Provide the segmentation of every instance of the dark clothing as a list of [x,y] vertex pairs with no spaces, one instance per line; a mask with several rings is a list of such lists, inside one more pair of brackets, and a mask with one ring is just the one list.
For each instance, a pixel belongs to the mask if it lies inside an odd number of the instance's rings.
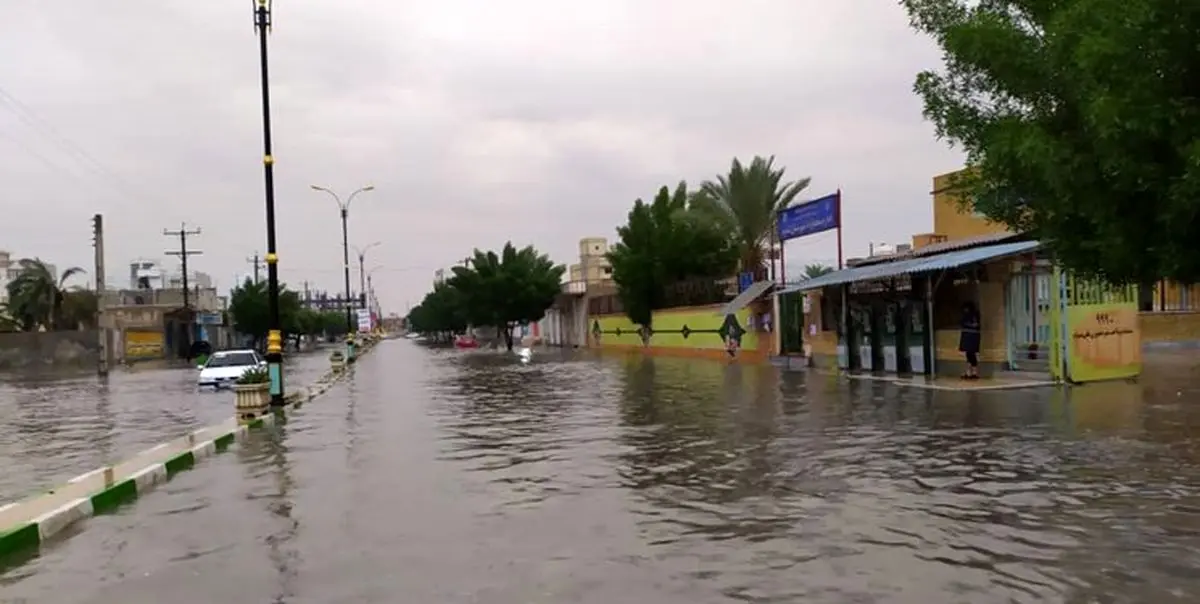
[[[964,311],[961,323],[959,350],[967,354],[969,363],[973,366],[977,365],[977,355],[981,348],[980,319],[978,313],[973,310]],[[975,362],[971,362],[974,357]]]
[[965,353],[967,364],[971,367],[978,367],[979,362],[977,353],[969,351]]

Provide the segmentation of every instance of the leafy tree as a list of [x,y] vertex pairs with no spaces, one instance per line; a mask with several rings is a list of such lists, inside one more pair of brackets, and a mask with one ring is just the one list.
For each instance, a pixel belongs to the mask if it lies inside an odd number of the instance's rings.
[[[229,309],[235,330],[254,339],[254,347],[258,347],[264,342],[269,330],[268,291],[266,282],[256,282],[248,278],[241,285],[233,289],[230,296]],[[298,321],[302,307],[298,294],[281,283],[280,288],[279,304],[281,327],[285,334],[297,335],[302,327]]]
[[817,263],[809,264],[804,267],[803,279],[811,279],[819,277],[834,271],[834,268],[832,267]]
[[[70,292],[66,287],[66,282],[75,276],[86,272],[76,266],[63,271],[60,277],[56,280],[50,269],[41,259],[19,259],[20,274],[6,285],[9,298],[7,306],[9,315],[22,331],[32,331],[42,328],[50,330],[77,328],[79,323],[77,315],[64,314],[64,306]],[[73,305],[66,310],[77,313],[77,305]]]
[[685,182],[680,182],[673,192],[664,185],[649,205],[638,198],[628,215],[627,223],[617,229],[619,241],[613,245],[608,255],[619,298],[626,314],[636,324],[650,328],[653,310],[665,307],[667,298],[666,287],[683,281],[700,278],[722,278],[731,275],[736,267],[737,255],[727,231],[721,231],[718,226],[695,213],[690,207],[692,197]]
[[540,320],[560,292],[560,281],[566,267],[555,264],[545,255],[530,246],[518,250],[509,241],[500,253],[475,250],[470,267],[455,267],[449,285],[460,292],[466,317],[475,325],[495,325],[503,337],[508,350],[513,348],[512,327]]
[[447,340],[455,334],[464,332],[469,327],[461,291],[449,285],[443,283],[437,285],[433,291],[426,294],[421,303],[411,309],[407,319],[410,330],[427,335],[439,340]]
[[944,51],[945,69],[918,74],[915,87],[939,136],[967,151],[969,172],[957,183],[975,209],[992,219],[1045,242],[1067,268],[1119,282],[1151,282],[1165,277],[1188,283],[1200,280],[1200,152],[1200,10],[1200,5],[1162,0],[1125,0],[1119,3],[1073,0],[902,0],[915,28],[932,36]]
[[777,227],[777,213],[790,205],[809,184],[811,179],[806,177],[795,181],[784,181],[785,169],[774,167],[774,156],[766,158],[756,156],[747,167],[737,159],[733,158],[728,175],[717,175],[716,180],[704,182],[693,204],[698,211],[715,222],[718,228],[733,236],[738,247],[742,270],[753,272],[757,281],[766,277],[766,252]]

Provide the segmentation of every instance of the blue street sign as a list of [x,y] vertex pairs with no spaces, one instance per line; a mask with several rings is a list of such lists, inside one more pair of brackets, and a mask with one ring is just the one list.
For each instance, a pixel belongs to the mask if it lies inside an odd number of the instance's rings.
[[786,208],[778,213],[778,222],[779,238],[781,242],[837,228],[839,227],[839,195],[835,193],[806,203]]

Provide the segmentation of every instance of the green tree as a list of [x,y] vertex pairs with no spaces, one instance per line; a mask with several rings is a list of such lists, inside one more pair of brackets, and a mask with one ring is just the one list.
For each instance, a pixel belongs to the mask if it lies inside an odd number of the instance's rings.
[[516,326],[540,320],[561,290],[561,278],[566,268],[555,264],[545,255],[530,246],[518,250],[509,241],[500,253],[475,250],[470,267],[455,267],[449,285],[461,294],[466,317],[475,325],[495,325],[509,350],[513,348],[512,329]]
[[[253,337],[255,347],[259,347],[264,342],[269,330],[268,298],[267,283],[254,281],[248,278],[242,284],[232,290],[229,303],[229,311],[233,319],[233,326],[237,332]],[[298,294],[281,283],[280,287],[279,306],[281,327],[285,335],[297,335],[302,328],[297,319],[302,308]]]
[[809,264],[804,267],[803,279],[811,279],[819,277],[834,271],[834,268],[832,267],[817,263]]
[[666,306],[668,286],[692,279],[729,277],[734,271],[737,263],[737,252],[727,231],[721,231],[717,225],[696,214],[690,206],[692,198],[685,182],[680,182],[673,192],[664,185],[649,205],[638,198],[628,215],[626,224],[617,229],[618,239],[608,254],[613,277],[624,312],[635,324],[650,328],[653,310]]
[[757,281],[766,278],[766,253],[777,227],[777,215],[779,211],[791,205],[798,195],[807,188],[811,179],[806,177],[795,181],[784,181],[785,169],[774,167],[774,156],[766,158],[756,156],[747,167],[735,157],[727,175],[717,175],[716,180],[704,182],[692,205],[700,212],[715,222],[718,228],[734,237],[741,262],[741,270],[753,272]]
[[945,69],[920,73],[914,86],[938,135],[966,151],[969,170],[957,184],[970,204],[989,218],[1044,241],[1067,268],[1119,282],[1151,282],[1166,277],[1189,283],[1200,280],[1200,219],[1200,60],[1200,9],[1197,5],[1164,0],[1087,1],[1083,0],[901,0],[915,28],[930,35],[943,49]]
[[73,317],[64,314],[64,307],[69,293],[66,284],[71,278],[85,272],[76,266],[64,270],[57,281],[50,269],[41,259],[19,259],[20,274],[6,285],[9,298],[7,307],[9,315],[22,331],[33,331],[42,328],[53,330],[68,328],[74,329],[78,327],[78,322],[72,322]]
[[433,291],[426,294],[421,303],[410,310],[407,321],[411,331],[424,334],[439,341],[447,341],[454,335],[466,331],[468,324],[462,293],[457,289],[447,284],[437,284]]

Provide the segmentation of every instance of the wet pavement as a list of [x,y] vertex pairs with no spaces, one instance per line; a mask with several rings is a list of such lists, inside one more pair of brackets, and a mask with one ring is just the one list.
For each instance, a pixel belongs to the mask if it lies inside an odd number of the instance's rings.
[[939,392],[702,361],[592,359],[542,354],[524,366],[511,357],[426,350],[408,341],[388,341],[362,360],[348,380],[279,425],[186,472],[117,514],[92,518],[78,535],[44,548],[40,557],[0,574],[0,601],[69,604],[259,602],[302,604],[432,602],[545,603],[889,602],[923,604],[950,602],[1195,602],[1200,596],[1200,406],[1200,381],[1191,363],[1134,384],[1092,385],[1070,391]]
[[[228,391],[198,390],[195,383],[198,373],[193,369],[134,369],[114,369],[106,381],[89,372],[27,374],[3,372],[0,376],[0,506],[53,487],[75,476],[123,460],[148,447],[182,436],[187,432],[224,421],[233,415],[233,394]],[[305,385],[319,378],[329,367],[326,354],[304,353],[289,357],[289,383]]]

